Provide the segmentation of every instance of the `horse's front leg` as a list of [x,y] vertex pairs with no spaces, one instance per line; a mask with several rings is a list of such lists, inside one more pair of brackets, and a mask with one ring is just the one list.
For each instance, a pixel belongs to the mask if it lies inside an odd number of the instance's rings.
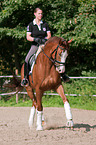
[[72,128],[73,128],[73,123],[71,110],[70,105],[67,98],[64,93],[64,90],[62,85],[60,85],[56,90],[59,95],[60,95],[62,99],[64,104],[65,112],[67,120],[67,127]]
[[32,107],[30,113],[29,119],[28,122],[30,129],[32,128],[34,121],[35,112],[37,105],[36,99],[34,93],[34,92],[30,86],[29,86],[25,88],[27,89],[26,90],[28,94],[28,95],[32,101],[33,102]]
[[42,121],[43,111],[42,102],[42,98],[43,92],[38,88],[36,88],[36,93],[37,107],[37,129],[35,130],[43,130]]

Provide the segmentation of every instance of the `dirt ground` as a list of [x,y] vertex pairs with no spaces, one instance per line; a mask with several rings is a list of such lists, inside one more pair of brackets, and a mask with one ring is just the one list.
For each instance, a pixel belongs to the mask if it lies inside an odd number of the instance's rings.
[[28,120],[30,112],[30,108],[28,107],[0,107],[0,145],[96,145],[96,111],[81,110],[77,109],[72,109],[73,118],[74,124],[74,130],[70,130],[66,129],[66,120],[65,113],[63,108],[44,108],[44,112],[46,123],[46,124],[44,127],[44,131],[36,131],[36,114],[35,116],[35,120],[34,125],[32,130],[29,129],[28,124]]

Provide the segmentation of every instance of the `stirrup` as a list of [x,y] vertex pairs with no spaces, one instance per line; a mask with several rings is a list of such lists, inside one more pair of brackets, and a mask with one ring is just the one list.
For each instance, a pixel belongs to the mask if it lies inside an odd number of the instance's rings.
[[29,84],[29,83],[28,79],[26,79],[24,78],[21,82],[21,86],[23,86],[27,87]]

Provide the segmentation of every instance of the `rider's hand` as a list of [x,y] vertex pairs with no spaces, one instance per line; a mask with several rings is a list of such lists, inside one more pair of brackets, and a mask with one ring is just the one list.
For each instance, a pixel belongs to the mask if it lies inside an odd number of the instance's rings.
[[39,38],[34,38],[34,41],[39,44],[41,44],[41,39]]
[[44,43],[48,40],[46,39],[41,39],[41,43],[44,44],[46,44]]

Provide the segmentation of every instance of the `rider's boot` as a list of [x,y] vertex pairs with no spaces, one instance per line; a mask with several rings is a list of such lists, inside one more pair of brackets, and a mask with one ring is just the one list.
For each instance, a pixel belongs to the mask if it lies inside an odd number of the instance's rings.
[[69,82],[70,80],[70,78],[64,73],[60,73],[61,77],[61,80],[64,82]]
[[23,86],[27,87],[29,85],[28,76],[28,63],[25,62],[24,65],[24,77],[22,81],[21,82],[21,86]]

